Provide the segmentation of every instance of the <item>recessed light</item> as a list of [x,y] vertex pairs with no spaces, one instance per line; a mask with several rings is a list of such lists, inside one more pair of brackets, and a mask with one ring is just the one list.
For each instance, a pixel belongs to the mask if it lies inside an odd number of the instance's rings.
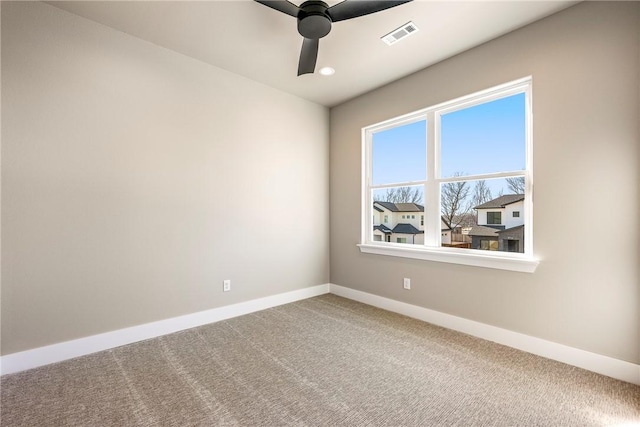
[[334,74],[335,74],[335,69],[334,69],[331,67],[324,67],[319,70],[319,72],[320,74],[326,76],[330,76]]

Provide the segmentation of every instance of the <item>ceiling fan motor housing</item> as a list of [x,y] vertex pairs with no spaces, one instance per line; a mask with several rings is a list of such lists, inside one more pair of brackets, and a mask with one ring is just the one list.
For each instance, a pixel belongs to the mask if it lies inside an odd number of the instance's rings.
[[300,11],[298,15],[298,32],[304,37],[310,39],[318,39],[327,35],[331,29],[332,21],[327,12],[328,5],[322,1],[312,0],[303,3],[300,7]]

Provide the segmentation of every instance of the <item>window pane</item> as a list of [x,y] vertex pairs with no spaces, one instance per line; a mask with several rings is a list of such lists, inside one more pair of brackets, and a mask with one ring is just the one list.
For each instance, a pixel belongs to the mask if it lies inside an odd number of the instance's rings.
[[525,149],[526,137],[525,114],[525,94],[522,93],[449,113],[441,116],[441,177],[449,177],[521,170],[526,168]]
[[373,190],[373,241],[379,241],[409,244],[424,244],[424,225],[420,219],[424,215],[423,196],[424,186],[409,186],[405,187],[394,187],[386,189]]
[[372,163],[373,185],[386,184],[415,181],[421,181],[426,179],[426,120],[400,126],[373,134]]
[[524,217],[518,213],[524,209],[524,194],[519,191],[524,184],[524,177],[516,177],[504,179],[465,181],[441,184],[441,212],[443,221],[451,230],[449,243],[442,235],[442,245],[470,249],[524,252]]
[[487,224],[498,224],[498,225],[502,223],[502,212],[500,211],[488,211],[486,212]]

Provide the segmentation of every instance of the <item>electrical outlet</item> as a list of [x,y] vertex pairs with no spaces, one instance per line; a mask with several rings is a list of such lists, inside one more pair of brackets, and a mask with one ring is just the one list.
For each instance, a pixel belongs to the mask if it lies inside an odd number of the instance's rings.
[[223,291],[226,292],[230,291],[231,289],[231,280],[224,280],[223,283]]
[[411,282],[410,278],[405,278],[404,277],[403,284],[404,289],[409,290],[411,289]]

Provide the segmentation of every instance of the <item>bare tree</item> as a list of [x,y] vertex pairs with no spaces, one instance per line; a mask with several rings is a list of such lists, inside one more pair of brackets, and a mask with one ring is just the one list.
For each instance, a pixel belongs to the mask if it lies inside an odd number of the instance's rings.
[[[471,208],[471,205],[468,199],[470,188],[468,182],[464,181],[460,181],[458,182],[450,182],[442,185],[441,194],[441,213],[445,220],[454,228],[460,225],[468,214]],[[458,177],[460,174],[456,174]]]
[[[471,199],[471,203],[472,207],[478,206],[491,200],[493,197],[490,189],[487,185],[485,180],[476,181],[476,183],[473,190],[473,194]],[[474,223],[477,224],[477,211],[473,210],[472,214]]]
[[472,204],[475,206],[485,203],[493,199],[492,195],[491,190],[487,185],[485,180],[476,181],[473,192],[472,200]]
[[382,195],[373,196],[375,201],[379,201],[395,203],[413,203],[422,204],[422,195],[419,187],[412,187],[407,186],[401,187],[391,188],[387,189],[385,193]]
[[514,194],[524,194],[525,190],[525,178],[523,177],[513,177],[509,178],[506,178],[507,183],[509,191],[510,191]]

